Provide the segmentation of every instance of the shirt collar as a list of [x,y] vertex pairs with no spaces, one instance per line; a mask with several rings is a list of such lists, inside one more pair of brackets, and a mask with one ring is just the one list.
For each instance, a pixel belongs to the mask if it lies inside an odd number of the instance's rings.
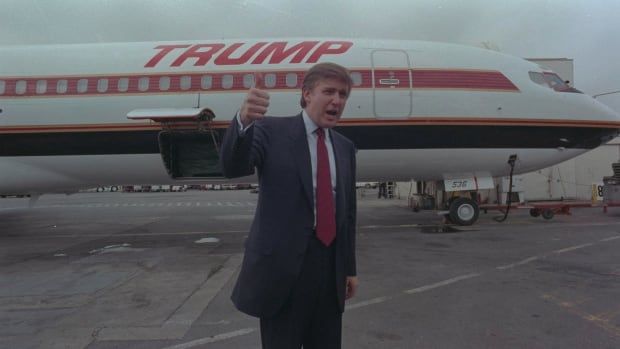
[[[302,112],[302,116],[304,123],[306,131],[306,134],[309,135],[314,134],[317,129],[320,128],[316,124],[310,117],[304,109]],[[324,131],[326,136],[329,136],[329,129],[325,127]]]

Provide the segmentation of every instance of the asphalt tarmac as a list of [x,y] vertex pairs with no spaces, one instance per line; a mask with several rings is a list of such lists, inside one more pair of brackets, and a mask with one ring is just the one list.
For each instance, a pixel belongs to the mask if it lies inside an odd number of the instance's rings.
[[[255,209],[257,195],[245,191],[191,191],[180,193],[90,193],[42,196],[34,208],[28,208],[28,199],[0,198],[0,348],[167,348],[260,348],[258,321],[235,310],[229,298],[243,254],[243,243]],[[493,221],[498,212],[481,213],[480,221],[472,227],[444,227],[435,212],[412,212],[403,200],[376,199],[376,192],[368,191],[358,202],[357,258],[360,292],[348,302],[343,325],[343,348],[620,348],[620,208],[610,208],[606,215],[599,209],[573,209],[573,216],[557,216],[550,221],[531,217],[525,209],[512,212],[505,224]]]

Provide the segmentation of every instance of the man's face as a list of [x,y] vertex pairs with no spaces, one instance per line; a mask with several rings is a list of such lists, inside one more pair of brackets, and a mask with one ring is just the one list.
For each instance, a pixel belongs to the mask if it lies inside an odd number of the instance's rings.
[[305,110],[313,121],[321,128],[331,128],[335,126],[340,118],[345,107],[348,96],[348,89],[346,84],[336,79],[324,79],[318,81],[312,89],[303,91],[303,96],[306,102]]

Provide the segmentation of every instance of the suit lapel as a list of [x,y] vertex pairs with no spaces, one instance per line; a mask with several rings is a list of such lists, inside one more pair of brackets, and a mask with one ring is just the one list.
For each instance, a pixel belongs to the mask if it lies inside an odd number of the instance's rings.
[[292,142],[292,147],[291,147],[297,166],[304,191],[310,207],[313,207],[314,197],[312,191],[313,184],[312,179],[312,172],[309,148],[305,126],[301,114],[294,118],[293,128],[291,131],[290,135]]

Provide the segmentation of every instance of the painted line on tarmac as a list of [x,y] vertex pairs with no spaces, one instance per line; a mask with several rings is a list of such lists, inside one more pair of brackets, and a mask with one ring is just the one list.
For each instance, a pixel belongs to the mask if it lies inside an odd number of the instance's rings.
[[[461,281],[481,276],[483,273],[471,273],[435,283],[404,291],[405,294],[415,294],[425,292],[437,288],[449,285]],[[531,263],[547,256],[553,253],[559,254],[573,251],[594,245],[594,243],[587,243],[585,244],[579,245],[553,251],[550,253],[540,256],[532,256],[515,263],[496,267],[499,270],[505,270]],[[394,298],[393,296],[384,296],[375,298],[357,303],[351,304],[346,306],[347,310],[355,309],[385,302]],[[620,235],[600,240],[601,241],[608,241],[620,239]],[[369,228],[374,228],[379,226],[366,226]],[[416,227],[420,225],[412,225]],[[399,226],[391,226],[394,227],[401,227]]]
[[[129,237],[152,236],[182,236],[205,235],[230,234],[248,233],[248,230],[230,230],[228,231],[215,231],[193,232],[173,232],[165,233],[167,232],[157,233],[142,233],[120,234],[114,234],[110,235],[109,233],[93,234],[76,233],[74,234],[45,234],[44,239],[59,238],[64,238],[87,237],[120,237],[125,238]],[[21,238],[30,238],[39,239],[42,237],[39,235],[29,235],[27,236],[21,236]]]
[[389,228],[405,228],[420,227],[423,225],[417,224],[405,224],[401,225],[374,225],[360,226],[359,229],[370,229]]
[[600,317],[589,313],[579,309],[575,303],[563,300],[553,295],[545,294],[540,298],[550,301],[561,308],[585,320],[604,330],[610,334],[616,337],[620,337],[620,327],[615,325],[610,319]]
[[615,236],[611,237],[599,240],[602,242],[606,242],[615,240],[620,239],[620,236]]
[[[254,332],[256,328],[249,328],[221,334],[169,347],[162,349],[186,349],[205,344],[216,342],[244,335]],[[416,294],[425,292],[434,289],[446,286],[461,281],[479,277],[483,273],[472,273],[451,278],[446,280],[404,291],[402,292],[406,294]],[[352,310],[386,302],[395,298],[395,296],[383,296],[356,303],[346,305],[346,310]],[[512,264],[496,267],[499,271],[512,268],[530,263],[544,257],[533,256]],[[558,250],[551,252],[557,254],[572,251],[594,245],[594,243],[589,243]],[[420,227],[416,224],[414,225],[373,226],[364,226],[359,228],[371,229],[395,227],[393,228],[408,227]],[[620,235],[600,240],[601,241],[610,241],[620,239]]]
[[559,254],[567,252],[573,251],[587,247],[594,245],[594,243],[587,243],[585,244],[579,245],[566,248],[554,251],[551,253]]
[[346,310],[350,310],[363,307],[370,305],[381,303],[382,303],[393,298],[394,297],[390,297],[384,296],[386,297],[379,297],[357,303],[346,305],[345,308]]
[[[549,253],[539,256],[535,256],[527,258],[519,262],[514,263],[506,265],[495,267],[499,270],[504,270],[508,269],[527,264],[532,262],[546,257],[552,254],[560,254],[577,250],[595,245],[595,243],[587,243],[579,245],[570,247],[558,250],[553,251]],[[606,242],[615,240],[620,238],[620,236],[616,236],[612,237],[606,238],[599,240],[599,242]]]
[[27,209],[27,207],[10,207],[8,208],[0,208],[0,211],[7,211],[14,210]]
[[416,288],[404,291],[404,293],[408,294],[412,294],[421,293],[433,289],[445,286],[456,282],[473,278],[483,275],[479,273],[472,273],[456,277],[436,283]]
[[210,337],[208,337],[192,341],[176,345],[163,348],[164,349],[186,349],[205,344],[212,343],[232,338],[248,334],[256,331],[256,328],[248,328],[226,333],[220,334]]
[[532,257],[530,257],[523,260],[522,261],[511,264],[496,267],[496,269],[500,270],[504,270],[513,268],[519,266],[524,265],[537,260],[540,258],[536,256]]
[[[359,226],[358,229],[387,229],[410,228],[421,228],[419,229],[428,228],[446,227],[450,228],[455,226],[452,225],[438,224],[428,224],[422,223],[424,224],[413,224],[391,225],[373,225]],[[455,228],[455,230],[461,232],[475,231],[479,229],[472,227],[459,226]]]
[[214,206],[237,207],[245,207],[256,206],[256,203],[246,202],[234,202],[230,201],[216,202],[161,202],[157,203],[149,202],[134,202],[112,203],[86,203],[64,204],[56,204],[36,205],[30,208],[26,206],[22,207],[18,207],[0,208],[0,211],[4,210],[21,209],[37,209],[60,208],[81,208],[124,207],[161,207],[165,206],[170,207],[174,206],[177,207],[201,207],[205,205],[209,207]]
[[[499,270],[504,270],[509,269],[530,263],[546,257],[552,254],[559,254],[573,251],[592,246],[594,246],[595,242],[589,242],[589,243],[573,246],[550,252],[541,256],[536,256],[527,258],[519,262],[514,263],[500,266],[495,268]],[[620,236],[614,236],[599,240],[599,242],[606,242],[615,240],[620,239]]]
[[[408,290],[402,291],[402,293],[407,294],[415,294],[420,293],[431,290],[437,288],[449,285],[463,280],[469,279],[483,275],[479,273],[472,273],[460,276],[449,279],[435,283]],[[345,306],[346,310],[351,310],[360,308],[376,304],[380,304],[393,299],[398,296],[384,296],[382,297],[378,297],[364,301],[347,305]]]

